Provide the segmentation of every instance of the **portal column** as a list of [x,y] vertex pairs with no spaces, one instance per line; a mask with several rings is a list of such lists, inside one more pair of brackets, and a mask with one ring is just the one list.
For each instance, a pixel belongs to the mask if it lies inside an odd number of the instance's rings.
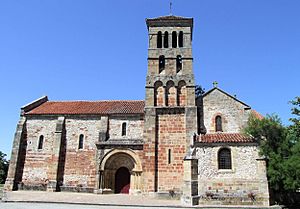
[[130,194],[137,195],[135,194],[140,194],[141,192],[140,188],[141,180],[141,171],[134,171],[134,169],[131,173],[130,186]]

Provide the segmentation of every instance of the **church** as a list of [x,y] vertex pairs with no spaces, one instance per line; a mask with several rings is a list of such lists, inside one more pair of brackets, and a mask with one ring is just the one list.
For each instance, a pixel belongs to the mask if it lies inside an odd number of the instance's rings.
[[8,175],[5,185],[6,191],[19,190],[37,190],[53,192],[87,192],[102,195],[116,193],[126,193],[130,195],[152,195],[164,198],[180,198],[183,204],[192,205],[269,205],[269,196],[265,159],[259,155],[259,144],[257,139],[242,133],[250,116],[261,118],[262,116],[245,103],[221,89],[215,83],[212,89],[195,97],[195,82],[193,70],[192,42],[193,36],[193,18],[189,18],[170,15],[146,19],[148,31],[148,64],[145,88],[145,100],[105,101],[51,101],[45,96],[22,107],[14,138]]

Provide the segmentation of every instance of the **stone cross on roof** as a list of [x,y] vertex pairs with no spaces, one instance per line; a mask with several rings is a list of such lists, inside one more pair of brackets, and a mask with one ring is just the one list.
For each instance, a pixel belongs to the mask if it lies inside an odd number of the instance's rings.
[[216,88],[218,87],[218,82],[216,81],[213,82],[213,87]]

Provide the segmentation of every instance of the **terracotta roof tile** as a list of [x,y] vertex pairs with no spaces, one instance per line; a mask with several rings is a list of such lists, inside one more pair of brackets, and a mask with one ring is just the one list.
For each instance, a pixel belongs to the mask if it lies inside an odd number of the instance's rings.
[[103,115],[112,114],[143,114],[145,105],[144,101],[58,101],[60,102],[54,101],[48,101],[30,111],[24,114],[31,115],[50,115],[69,114],[73,115],[84,114],[105,114]]
[[264,116],[255,110],[251,110],[251,114],[256,118],[260,120],[261,120],[265,117]]
[[209,133],[211,134],[200,135],[202,136],[197,136],[197,138],[196,140],[201,143],[248,143],[255,142],[255,140],[253,137],[245,135],[246,134],[236,133]]

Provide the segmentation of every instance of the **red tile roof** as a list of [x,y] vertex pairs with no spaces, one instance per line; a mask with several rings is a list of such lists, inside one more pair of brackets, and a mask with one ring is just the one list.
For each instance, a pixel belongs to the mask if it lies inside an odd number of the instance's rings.
[[251,114],[256,118],[260,120],[261,120],[265,117],[264,116],[260,114],[260,113],[255,110],[251,110]]
[[196,140],[201,143],[248,143],[255,142],[255,140],[253,137],[245,135],[246,134],[236,133],[210,133],[203,135],[199,136],[198,135]]
[[61,102],[53,101],[47,101],[39,106],[25,113],[25,114],[30,115],[50,115],[69,114],[73,115],[84,114],[101,114],[105,115],[110,114],[143,114],[145,105],[144,101],[59,101]]

